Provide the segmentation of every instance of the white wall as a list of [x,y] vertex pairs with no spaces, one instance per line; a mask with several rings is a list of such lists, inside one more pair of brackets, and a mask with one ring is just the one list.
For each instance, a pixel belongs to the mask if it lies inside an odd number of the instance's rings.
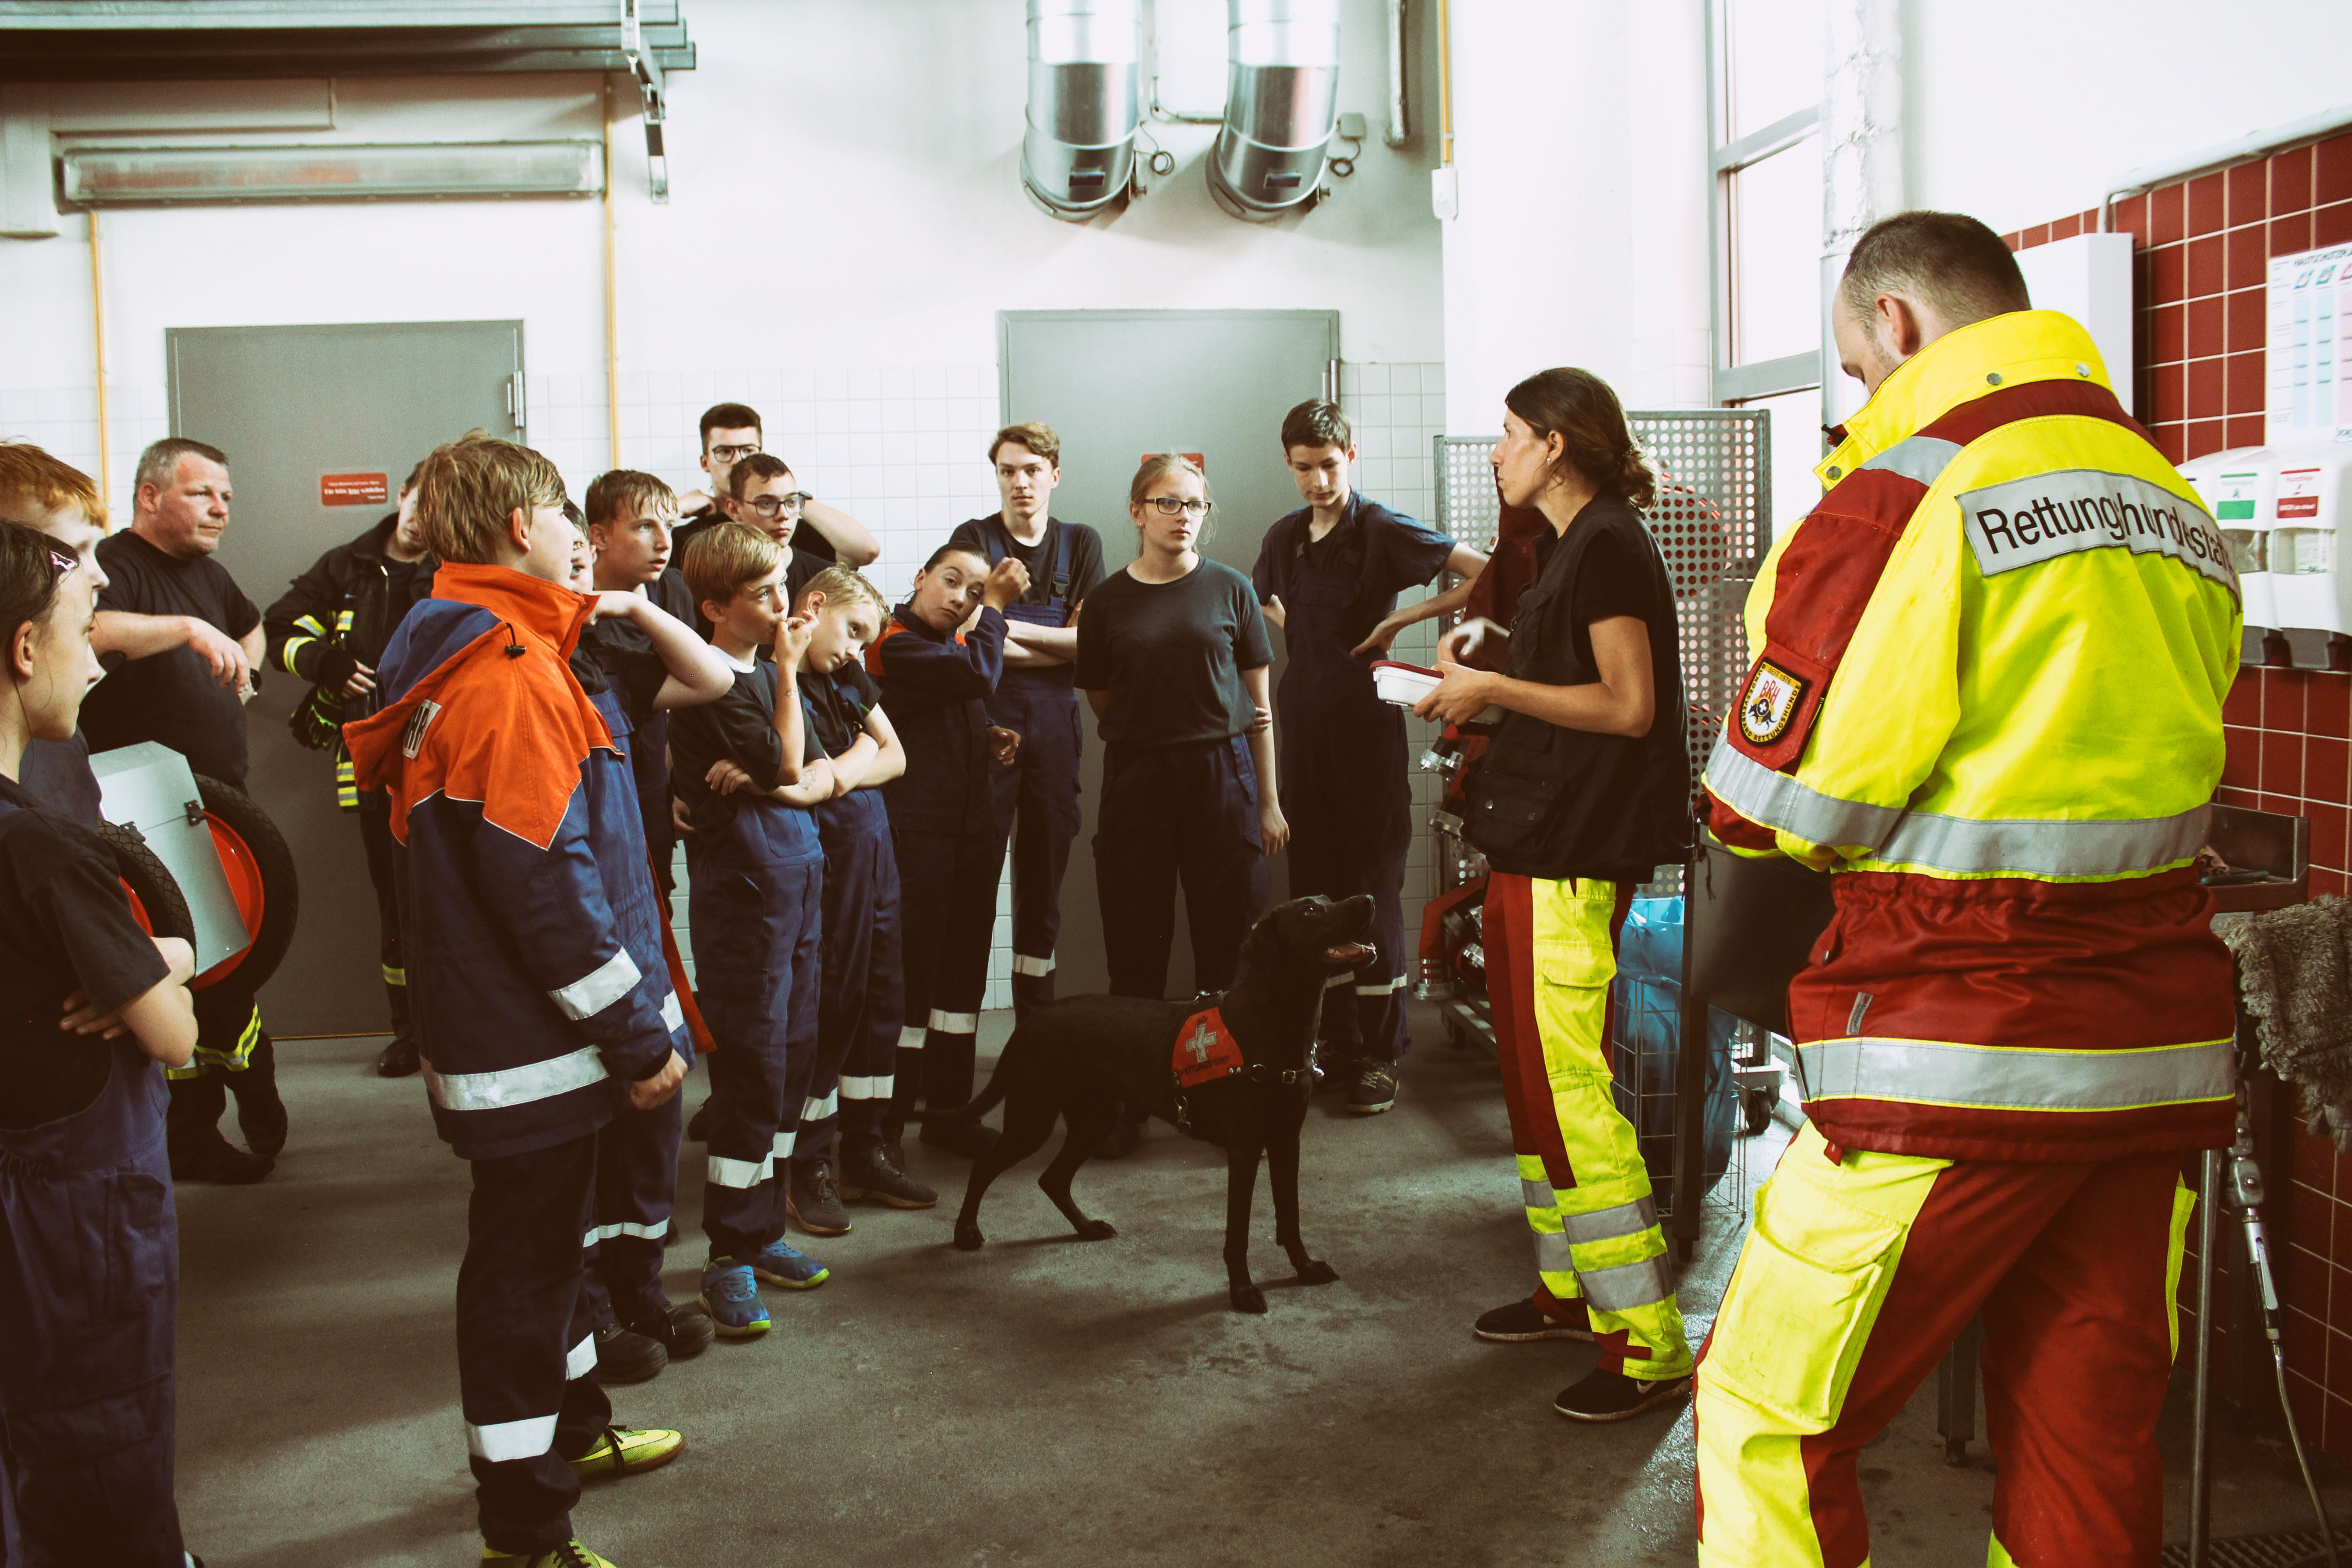
[[1909,205],[1969,213],[2003,233],[2095,208],[2110,183],[2130,170],[2352,103],[2352,7],[2336,0],[1907,0],[1905,16]]
[[[635,101],[623,97],[614,128],[624,465],[689,477],[697,412],[716,395],[775,400],[789,436],[897,436],[903,459],[843,448],[810,487],[835,500],[936,502],[919,526],[942,528],[992,494],[978,447],[917,460],[908,443],[994,427],[996,310],[1032,308],[1338,308],[1347,359],[1422,362],[1440,357],[1438,236],[1425,202],[1424,140],[1393,152],[1380,144],[1387,81],[1382,0],[1346,0],[1340,107],[1366,113],[1373,132],[1333,201],[1306,216],[1263,227],[1229,219],[1211,205],[1200,163],[1214,127],[1151,126],[1181,166],[1122,216],[1073,226],[1039,214],[1018,185],[1025,87],[1024,7],[1018,0],[696,0],[690,17],[699,67],[675,76],[667,139],[673,200],[651,204]],[[605,435],[603,217],[597,202],[533,200],[114,211],[103,218],[114,470],[163,428],[163,330],[169,326],[521,317],[536,398],[531,435],[578,484],[614,461]],[[0,242],[0,434],[33,434],[94,461],[89,264],[83,221],[69,216],[59,239]],[[503,78],[339,80],[337,130],[226,139],[348,142],[595,136],[600,78]],[[859,395],[880,404],[870,428],[822,431],[823,405]],[[954,490],[940,474],[864,490],[882,464],[957,464]]]
[[1708,353],[1705,77],[1701,0],[1657,0],[1633,6],[1605,0],[1458,0],[1451,6],[1454,123],[1459,216],[1444,225],[1447,390],[1453,428],[1465,435],[1499,430],[1502,395],[1521,377],[1554,364],[1578,364],[1609,380],[1630,407],[1703,405]]

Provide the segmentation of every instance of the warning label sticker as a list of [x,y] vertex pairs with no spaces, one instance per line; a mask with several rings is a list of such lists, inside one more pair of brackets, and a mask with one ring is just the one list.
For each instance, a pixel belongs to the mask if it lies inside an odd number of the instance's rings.
[[384,505],[389,501],[388,477],[385,473],[347,473],[343,474],[323,474],[320,478],[320,504],[325,506]]

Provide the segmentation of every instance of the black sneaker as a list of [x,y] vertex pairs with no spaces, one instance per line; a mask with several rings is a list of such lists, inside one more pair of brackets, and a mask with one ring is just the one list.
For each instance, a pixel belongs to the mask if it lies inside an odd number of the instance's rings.
[[1552,1339],[1593,1342],[1594,1337],[1582,1300],[1553,1304],[1570,1313],[1566,1318],[1556,1316],[1532,1296],[1486,1312],[1475,1321],[1473,1333],[1484,1340],[1498,1342],[1525,1342]]
[[1569,1419],[1591,1423],[1603,1423],[1628,1419],[1652,1409],[1678,1403],[1688,1392],[1689,1377],[1639,1381],[1620,1373],[1596,1370],[1556,1397],[1553,1409]]
[[1398,1082],[1392,1064],[1368,1061],[1360,1064],[1347,1094],[1346,1108],[1350,1113],[1367,1115],[1384,1112],[1392,1108],[1395,1101]]
[[375,1075],[386,1079],[396,1079],[416,1074],[420,1066],[419,1052],[415,1039],[410,1036],[395,1035],[376,1058],[373,1068]]
[[833,1237],[849,1234],[852,1226],[829,1163],[817,1160],[804,1165],[795,1161],[793,1166],[786,1201],[788,1215],[809,1235]]
[[716,1337],[715,1323],[697,1304],[688,1303],[670,1306],[666,1312],[648,1314],[626,1325],[630,1332],[656,1342],[672,1362],[694,1358],[709,1346]]
[[661,1341],[613,1323],[597,1329],[593,1335],[596,1350],[596,1373],[600,1384],[633,1384],[646,1382],[659,1374],[668,1363],[669,1354]]
[[998,1131],[977,1121],[952,1121],[942,1123],[925,1123],[920,1135],[920,1142],[927,1146],[941,1148],[967,1159],[975,1160],[993,1147],[1000,1136]]
[[275,1162],[249,1154],[215,1134],[209,1142],[171,1149],[169,1158],[171,1173],[175,1183],[215,1183],[224,1184],[247,1184],[259,1182],[272,1171]]
[[891,1146],[886,1143],[876,1147],[870,1155],[861,1157],[854,1153],[845,1159],[840,1185],[841,1195],[849,1202],[868,1201],[900,1209],[919,1209],[935,1206],[940,1199],[936,1191],[908,1176],[890,1160]]

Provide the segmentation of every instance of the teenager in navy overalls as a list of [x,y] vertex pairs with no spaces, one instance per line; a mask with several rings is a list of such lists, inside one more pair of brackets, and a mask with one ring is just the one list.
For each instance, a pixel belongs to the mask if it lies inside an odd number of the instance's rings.
[[[37,809],[11,833],[49,835],[9,854],[13,874],[39,874],[54,905],[94,894],[101,907],[77,909],[72,952],[104,944],[121,958],[110,973],[67,973],[58,995],[79,984],[85,1015],[102,1006],[126,1027],[105,1049],[108,1075],[92,1100],[69,1113],[0,1131],[0,1561],[26,1568],[79,1568],[100,1563],[132,1568],[179,1568],[185,1560],[173,1494],[176,1222],[165,1135],[166,1087],[158,1061],[186,1062],[198,1033],[185,988],[194,956],[184,942],[151,942],[111,883],[111,855],[81,824]],[[37,805],[16,781],[27,741],[71,736],[80,697],[99,671],[87,635],[96,584],[34,529],[0,523],[0,621],[15,693],[0,729],[0,821]],[[60,1015],[37,1007],[14,1028],[58,1030]],[[33,622],[32,671],[24,670],[18,634]],[[88,1048],[95,1025],[79,1037],[57,1032],[58,1048]]]
[[[1286,459],[1307,506],[1283,516],[1267,531],[1252,578],[1270,618],[1283,627],[1288,663],[1276,694],[1282,801],[1291,828],[1290,873],[1293,896],[1370,894],[1376,901],[1375,955],[1351,975],[1334,976],[1323,1009],[1320,1030],[1326,1071],[1348,1088],[1350,1110],[1377,1114],[1394,1103],[1394,1065],[1408,1045],[1404,1005],[1408,952],[1402,914],[1402,889],[1412,829],[1403,710],[1377,698],[1370,667],[1402,626],[1457,606],[1486,557],[1351,489],[1347,473],[1356,456],[1347,419],[1335,405],[1311,400],[1290,410],[1281,430]],[[1427,583],[1448,567],[1467,576],[1453,590],[1400,612],[1398,590]]]

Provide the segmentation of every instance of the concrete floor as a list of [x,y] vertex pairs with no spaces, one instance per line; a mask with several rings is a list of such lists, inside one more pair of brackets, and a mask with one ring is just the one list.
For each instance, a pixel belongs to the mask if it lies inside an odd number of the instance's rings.
[[[1255,1260],[1273,1307],[1263,1318],[1232,1313],[1221,1281],[1222,1153],[1159,1125],[1136,1155],[1081,1172],[1080,1200],[1120,1226],[1115,1240],[1079,1244],[1032,1183],[1045,1152],[991,1193],[982,1254],[948,1247],[961,1163],[909,1144],[919,1173],[944,1193],[936,1211],[857,1209],[851,1237],[805,1245],[835,1271],[817,1292],[766,1291],[778,1328],[613,1394],[620,1420],[684,1429],[688,1450],[667,1469],[592,1489],[575,1517],[583,1537],[625,1568],[689,1568],[790,1561],[842,1565],[1137,1563],[1332,1565],[1686,1564],[1693,1561],[1691,1428],[1686,1412],[1592,1429],[1561,1421],[1549,1401],[1591,1364],[1589,1346],[1487,1346],[1468,1333],[1472,1317],[1528,1289],[1531,1265],[1492,1061],[1444,1045],[1433,1016],[1420,1007],[1398,1110],[1358,1121],[1319,1100],[1307,1125],[1303,1197],[1307,1241],[1342,1277],[1319,1289],[1289,1285],[1261,1188]],[[464,1238],[465,1168],[434,1138],[418,1083],[369,1076],[378,1040],[284,1042],[278,1059],[294,1135],[275,1175],[255,1189],[184,1188],[179,1487],[190,1545],[218,1568],[470,1564],[478,1553],[457,1404],[450,1297]],[[1880,1567],[1979,1568],[1994,1480],[1979,1443],[1969,1466],[1944,1465],[1930,1384],[1863,1461]],[[2305,1527],[2302,1498],[2276,1446],[2237,1444],[2216,1495],[2221,1533]],[[1695,1338],[1714,1313],[1744,1220],[1710,1207],[1706,1240],[1683,1286]],[[670,1250],[672,1296],[691,1297],[699,1263],[699,1172],[689,1159],[680,1215],[693,1239]],[[1769,1173],[1778,1131],[1747,1145],[1749,1185]],[[2184,1420],[2168,1431],[2174,1470],[2186,1477]],[[2185,1486],[2175,1480],[2170,1536],[2185,1531]],[[1010,1016],[989,1015],[982,1048],[991,1054]],[[2352,1486],[2336,1486],[2337,1518],[2352,1517]]]

